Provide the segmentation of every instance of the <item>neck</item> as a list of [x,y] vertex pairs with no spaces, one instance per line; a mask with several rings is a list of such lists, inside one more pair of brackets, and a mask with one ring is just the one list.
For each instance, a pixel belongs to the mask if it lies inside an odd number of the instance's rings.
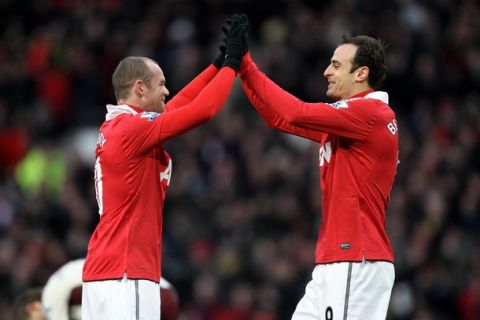
[[358,96],[363,96],[374,91],[373,89],[369,88],[366,89],[358,92],[349,96],[349,98],[355,97]]
[[366,85],[362,85],[354,87],[350,93],[349,97],[353,97],[361,94],[366,92],[370,92],[374,91],[370,86]]
[[118,105],[125,104],[123,105],[135,106],[136,108],[144,110],[144,109],[140,101],[133,99],[120,99],[122,100],[118,100],[117,103]]
[[143,110],[144,112],[143,108],[142,108],[134,102],[130,100],[118,100],[117,103],[117,105],[127,105],[133,109],[137,112],[141,113]]

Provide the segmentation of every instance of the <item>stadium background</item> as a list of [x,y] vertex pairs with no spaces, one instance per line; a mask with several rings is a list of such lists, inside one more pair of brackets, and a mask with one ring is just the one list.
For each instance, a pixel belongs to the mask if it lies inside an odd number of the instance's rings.
[[[388,44],[387,57],[389,72],[386,85],[400,128],[400,163],[388,213],[388,229],[396,256],[396,279],[388,319],[480,319],[480,8],[477,1],[431,0],[248,1],[195,0],[142,1],[126,0],[48,0],[26,1],[0,0],[0,304],[0,319],[10,319],[13,298],[25,288],[44,285],[50,274],[67,261],[85,255],[86,245],[98,218],[93,186],[92,153],[98,127],[103,120],[106,103],[114,102],[110,81],[115,65],[125,55],[144,55],[156,59],[164,70],[172,96],[215,58],[221,36],[219,27],[226,16],[240,11],[248,14],[251,22],[250,47],[259,66],[283,87],[307,101],[325,100],[326,80],[321,76],[342,33],[367,34],[381,38]],[[225,108],[213,121],[165,145],[173,157],[173,173],[165,210],[163,275],[179,289],[183,319],[289,319],[312,271],[315,240],[320,217],[318,170],[318,149],[316,144],[269,130],[249,104],[237,82]]]

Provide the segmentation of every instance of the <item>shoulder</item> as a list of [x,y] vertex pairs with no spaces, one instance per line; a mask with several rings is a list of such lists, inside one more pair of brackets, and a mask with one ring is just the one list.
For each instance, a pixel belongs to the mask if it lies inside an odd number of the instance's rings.
[[143,119],[148,121],[152,121],[156,119],[157,117],[161,115],[161,113],[156,112],[152,112],[144,111],[140,113],[139,113],[136,115],[134,115],[138,118]]
[[329,106],[339,111],[343,111],[347,113],[362,114],[368,115],[369,114],[374,114],[380,105],[384,105],[385,103],[379,100],[365,97],[353,97],[338,101],[334,103],[330,103]]
[[369,93],[362,97],[356,97],[345,100],[349,106],[366,108],[377,114],[395,114],[389,105],[389,96],[387,92],[381,91],[374,91]]
[[114,121],[116,120],[119,123],[145,123],[147,124],[152,122],[158,117],[163,114],[162,113],[154,112],[143,111],[135,114],[123,114],[118,116],[111,120]]
[[135,130],[145,129],[153,125],[157,122],[156,119],[160,119],[159,116],[163,113],[151,112],[141,112],[136,114],[123,114],[119,115],[112,119],[104,122],[104,127],[112,131],[123,132],[123,133],[128,132],[131,130],[137,131]]

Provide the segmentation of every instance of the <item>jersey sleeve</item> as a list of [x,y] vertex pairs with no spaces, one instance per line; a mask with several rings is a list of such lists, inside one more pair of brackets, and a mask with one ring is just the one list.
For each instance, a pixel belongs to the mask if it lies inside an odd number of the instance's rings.
[[119,125],[123,138],[124,151],[130,156],[141,155],[162,144],[168,140],[202,124],[210,119],[219,112],[221,108],[224,104],[232,88],[235,77],[235,71],[229,67],[223,67],[217,74],[193,100],[181,108],[174,109],[170,111],[162,113],[144,112],[132,117],[123,117],[120,121]]
[[250,83],[242,78],[242,86],[249,100],[266,123],[270,127],[281,131],[299,136],[310,139],[317,142],[321,142],[323,133],[319,131],[306,129],[290,124],[271,108],[268,107],[266,103],[264,103],[250,86]]
[[186,105],[193,101],[201,91],[213,78],[217,74],[219,70],[213,65],[210,65],[203,71],[181,90],[166,104],[165,108],[167,112],[178,108]]
[[[296,128],[301,128],[307,130],[313,130],[326,133],[360,140],[364,139],[368,136],[375,121],[375,112],[372,112],[372,104],[365,102],[371,99],[359,99],[346,102],[342,101],[334,104],[322,103],[306,103],[295,97],[281,88],[260,71],[248,54],[242,63],[240,75],[243,83],[248,87],[251,92],[246,93],[256,96],[253,100],[249,98],[254,105],[263,102],[264,107],[270,109],[274,114],[278,114],[287,124]],[[288,127],[284,125],[283,128]]]

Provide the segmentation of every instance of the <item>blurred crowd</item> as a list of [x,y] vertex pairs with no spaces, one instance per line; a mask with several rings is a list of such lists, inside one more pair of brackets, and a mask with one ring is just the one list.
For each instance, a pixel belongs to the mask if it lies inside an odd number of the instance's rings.
[[[238,12],[247,13],[250,20],[250,49],[259,66],[280,85],[306,101],[326,101],[323,72],[342,34],[366,34],[383,39],[387,45],[388,76],[385,85],[400,128],[400,162],[387,216],[388,229],[396,257],[396,282],[392,295],[388,320],[480,319],[480,4],[474,0],[344,0],[332,1],[297,0],[234,1],[216,0],[48,0],[28,1],[0,0],[0,249],[0,319],[12,318],[12,300],[26,288],[43,286],[50,275],[67,261],[85,256],[88,240],[98,220],[93,181],[93,164],[97,130],[104,118],[106,103],[115,103],[110,78],[118,60],[128,55],[142,55],[156,59],[164,70],[172,96],[213,60],[222,36],[219,28],[225,17]],[[173,157],[173,173],[165,208],[163,275],[178,289],[183,319],[202,320],[278,320],[289,319],[311,275],[317,231],[321,218],[317,144],[270,130],[249,104],[238,81],[225,107],[213,121],[165,145]]]

